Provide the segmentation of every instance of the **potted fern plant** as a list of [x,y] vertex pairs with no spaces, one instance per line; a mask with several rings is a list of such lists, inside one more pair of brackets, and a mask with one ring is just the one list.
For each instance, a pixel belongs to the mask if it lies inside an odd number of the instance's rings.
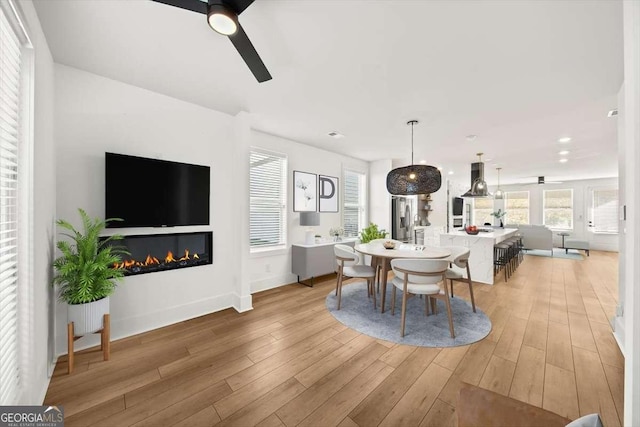
[[130,254],[125,250],[116,246],[112,246],[111,242],[123,239],[122,235],[113,235],[101,241],[100,234],[105,228],[108,223],[120,219],[110,219],[104,220],[97,218],[93,219],[88,216],[84,210],[78,208],[82,221],[83,231],[76,230],[68,221],[58,220],[56,225],[68,231],[61,234],[69,239],[57,241],[57,247],[62,255],[55,260],[53,264],[56,271],[53,283],[59,286],[58,293],[59,299],[68,304],[68,321],[73,322],[75,335],[79,336],[98,331],[103,327],[102,322],[104,314],[109,313],[109,296],[114,292],[116,285],[115,281],[121,280],[124,275],[124,270],[112,268],[114,264],[122,261],[120,256]]

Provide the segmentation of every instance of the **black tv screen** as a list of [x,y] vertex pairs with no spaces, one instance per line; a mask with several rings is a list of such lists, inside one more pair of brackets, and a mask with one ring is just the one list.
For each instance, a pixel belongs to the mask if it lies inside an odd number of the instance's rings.
[[208,225],[210,216],[210,167],[110,153],[105,153],[105,209],[106,218],[120,218],[124,221],[110,222],[108,227],[150,227],[200,225]]
[[460,216],[463,215],[463,205],[464,201],[463,198],[454,197],[453,200],[452,214],[456,216]]

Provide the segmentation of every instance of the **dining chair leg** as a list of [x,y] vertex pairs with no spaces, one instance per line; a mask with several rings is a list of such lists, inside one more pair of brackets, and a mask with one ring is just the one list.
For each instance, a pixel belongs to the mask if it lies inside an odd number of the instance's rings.
[[428,316],[429,314],[429,298],[425,296],[424,300],[425,304],[425,316]]
[[467,279],[469,287],[469,291],[472,304],[473,311],[474,313],[476,312],[476,308],[475,303],[473,291],[472,281],[470,277],[470,271],[468,263],[466,267],[467,271]]
[[341,299],[342,283],[343,279],[342,272],[340,272],[340,273],[337,286],[337,297],[338,301],[337,308],[339,311],[341,307]]
[[428,298],[431,300],[431,304],[432,314],[437,315],[437,302],[435,298],[431,297]]
[[393,286],[392,295],[391,314],[393,315],[395,314],[396,296],[396,289],[395,285]]
[[[453,279],[450,279],[450,288],[451,290],[450,295],[452,298],[454,294],[453,287],[453,281],[454,283]],[[445,283],[445,288],[446,286],[446,281]]]
[[374,310],[375,310],[377,306],[376,303],[376,299],[375,282],[375,278],[371,278],[367,280],[370,285],[371,292],[373,299],[373,304]]
[[447,311],[451,338],[455,338],[453,322],[452,317],[452,312],[450,302],[448,297],[445,297],[445,303]]
[[406,288],[403,293],[402,309],[401,330],[401,337],[404,337],[405,333],[406,310],[407,300],[407,293]]

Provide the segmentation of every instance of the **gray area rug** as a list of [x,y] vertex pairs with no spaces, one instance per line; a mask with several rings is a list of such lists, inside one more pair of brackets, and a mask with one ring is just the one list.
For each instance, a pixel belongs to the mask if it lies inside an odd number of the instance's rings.
[[[584,260],[583,251],[579,251],[575,249],[569,249],[567,254],[564,249],[560,248],[553,248],[553,257],[565,259]],[[527,249],[524,254],[530,255],[547,257],[551,257],[551,251],[547,250]]]
[[424,300],[416,296],[409,299],[407,305],[405,336],[400,336],[402,292],[397,291],[396,312],[392,317],[390,309],[392,285],[388,282],[386,308],[384,315],[380,311],[380,302],[378,297],[378,308],[374,311],[372,300],[367,297],[366,282],[357,282],[343,286],[341,309],[337,311],[337,299],[333,290],[326,298],[326,307],[333,316],[344,325],[359,332],[375,338],[402,344],[427,347],[451,347],[471,344],[484,338],[490,333],[492,327],[490,319],[476,306],[477,313],[473,312],[470,303],[454,296],[451,301],[455,338],[450,337],[447,312],[443,301],[437,301],[439,314],[424,316]]

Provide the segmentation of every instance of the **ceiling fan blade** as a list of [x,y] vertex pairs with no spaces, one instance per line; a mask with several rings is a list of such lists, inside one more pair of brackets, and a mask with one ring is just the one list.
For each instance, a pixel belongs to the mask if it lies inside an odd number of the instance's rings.
[[237,32],[229,37],[229,38],[247,65],[258,81],[261,83],[272,79],[272,77],[240,24],[239,23]]
[[230,5],[235,11],[239,16],[247,7],[248,7],[255,1],[253,0],[224,0],[224,2]]
[[206,15],[208,10],[208,4],[199,0],[152,0],[152,1],[168,5],[195,12],[201,13]]

